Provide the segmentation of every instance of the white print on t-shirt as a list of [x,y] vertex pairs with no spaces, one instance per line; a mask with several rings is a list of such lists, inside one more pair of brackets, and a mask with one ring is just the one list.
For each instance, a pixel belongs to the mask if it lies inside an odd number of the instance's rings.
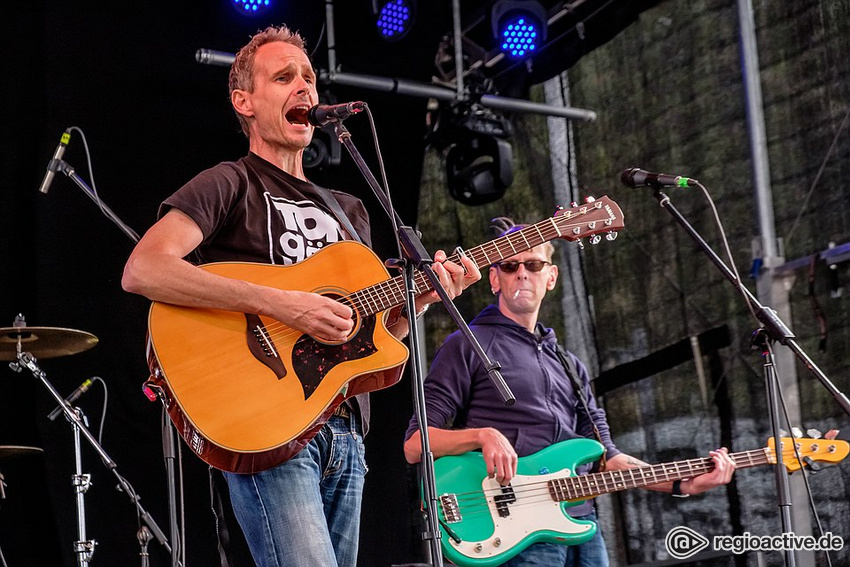
[[340,227],[337,220],[310,201],[294,201],[266,194],[267,202],[271,205],[268,209],[267,223],[270,249],[270,262],[274,264],[281,263],[286,265],[300,262],[330,244],[342,240]]

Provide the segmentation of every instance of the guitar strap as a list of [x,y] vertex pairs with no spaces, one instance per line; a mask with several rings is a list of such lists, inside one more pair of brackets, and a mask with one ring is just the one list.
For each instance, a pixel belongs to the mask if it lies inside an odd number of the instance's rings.
[[349,234],[352,239],[362,244],[363,242],[355,230],[349,219],[342,209],[333,193],[329,190],[313,183],[313,187],[322,198],[324,202],[329,208],[340,223]]
[[[604,446],[601,436],[589,408],[589,406],[581,385],[578,379],[578,374],[573,360],[563,351],[556,341],[555,346],[555,351],[567,375],[572,383],[574,390],[579,398],[584,409],[593,428],[594,433],[598,441]],[[605,471],[606,467],[606,449],[603,453],[599,461],[599,472]]]

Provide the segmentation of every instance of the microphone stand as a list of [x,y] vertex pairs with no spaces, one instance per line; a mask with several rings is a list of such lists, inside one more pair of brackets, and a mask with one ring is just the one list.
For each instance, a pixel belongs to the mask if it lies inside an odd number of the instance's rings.
[[[850,416],[850,402],[818,367],[795,341],[795,335],[774,310],[764,306],[755,298],[732,271],[675,207],[669,197],[657,187],[653,193],[660,205],[667,210],[697,244],[727,279],[743,294],[762,326],[754,332],[752,343],[760,348],[764,359],[764,372],[770,422],[775,442],[775,479],[783,533],[791,532],[791,511],[790,486],[783,462],[783,453],[780,443],[780,403],[779,396],[780,392],[771,343],[776,342],[788,347],[833,396],[840,407]],[[795,567],[795,556],[793,550],[787,549],[785,553],[786,566]]]
[[[163,449],[166,467],[169,507],[169,522],[172,541],[177,542],[176,548],[181,550],[177,516],[175,468],[174,463],[176,454],[175,447],[173,426],[169,420],[165,419],[162,432],[163,438]],[[52,159],[48,164],[48,169],[63,173],[73,181],[98,207],[104,214],[111,221],[135,243],[139,242],[140,238],[138,234],[121,220],[95,193],[93,189],[78,175],[73,167],[62,159]],[[180,561],[177,553],[172,553],[172,567],[180,566]],[[147,557],[146,543],[141,557]]]
[[431,268],[432,260],[421,242],[417,233],[412,227],[404,226],[398,214],[393,208],[386,194],[370,170],[352,141],[350,132],[344,127],[341,120],[335,120],[333,124],[338,139],[347,150],[384,209],[397,231],[396,235],[404,258],[387,260],[388,267],[404,268],[405,304],[408,315],[412,365],[412,386],[414,390],[415,412],[418,420],[422,451],[421,465],[425,510],[426,530],[422,537],[429,542],[431,564],[437,567],[443,566],[440,544],[441,534],[439,530],[438,503],[436,492],[433,454],[430,449],[425,406],[424,375],[421,365],[419,334],[415,319],[415,298],[417,291],[414,280],[416,269],[425,274],[455,323],[475,352],[507,406],[513,405],[515,398],[499,372],[500,363],[491,361],[471,331]]
[[[0,501],[6,499],[5,488],[5,478],[0,470]],[[0,548],[0,567],[8,567],[4,556],[2,552],[2,548]]]
[[71,165],[60,159],[53,159],[48,163],[48,168],[57,171],[61,172],[74,181],[92,201],[94,201],[105,215],[129,237],[135,242],[138,242],[140,238],[134,230],[121,221],[115,213],[99,199],[91,188],[75,171]]
[[128,495],[135,506],[140,519],[145,523],[156,538],[170,554],[171,549],[164,534],[151,516],[140,504],[140,498],[128,481],[118,473],[116,463],[112,460],[85,425],[81,412],[67,403],[47,378],[46,374],[37,364],[37,360],[29,352],[22,352],[19,337],[17,361],[9,364],[13,371],[20,372],[25,368],[41,381],[58,403],[74,430],[76,473],[73,478],[76,496],[78,533],[79,539],[74,545],[74,550],[77,556],[77,564],[81,567],[87,567],[94,551],[95,540],[86,540],[84,494],[90,487],[90,475],[81,473],[81,434],[97,452],[105,465],[119,481],[119,488]]

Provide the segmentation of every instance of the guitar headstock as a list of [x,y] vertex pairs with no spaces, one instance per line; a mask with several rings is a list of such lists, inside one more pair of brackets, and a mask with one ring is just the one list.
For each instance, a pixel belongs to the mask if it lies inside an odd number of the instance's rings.
[[560,237],[570,241],[574,241],[591,236],[590,243],[595,244],[601,241],[603,232],[607,240],[614,240],[617,235],[617,231],[623,228],[624,222],[622,211],[617,204],[606,196],[595,199],[590,196],[585,204],[566,209],[561,209],[557,211],[553,219],[560,232]]
[[[799,470],[801,466],[795,451],[795,444],[800,457],[805,462],[809,460],[815,462],[837,463],[844,459],[850,452],[850,445],[846,441],[834,439],[826,439],[782,437],[779,442],[782,453],[783,463],[789,473]],[[771,463],[776,464],[775,451],[776,451],[774,438],[770,438],[767,445],[770,450],[769,459]]]

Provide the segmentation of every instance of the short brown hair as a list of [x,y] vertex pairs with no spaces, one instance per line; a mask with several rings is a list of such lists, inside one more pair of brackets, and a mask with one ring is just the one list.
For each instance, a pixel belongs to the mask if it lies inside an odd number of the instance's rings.
[[[274,42],[282,42],[291,44],[302,50],[309,56],[306,50],[306,43],[299,33],[291,30],[286,25],[270,26],[254,35],[249,42],[238,51],[230,68],[228,86],[230,95],[235,89],[253,92],[254,68],[254,61],[257,50],[263,45]],[[249,127],[247,119],[242,114],[236,113],[245,136],[249,137]]]

